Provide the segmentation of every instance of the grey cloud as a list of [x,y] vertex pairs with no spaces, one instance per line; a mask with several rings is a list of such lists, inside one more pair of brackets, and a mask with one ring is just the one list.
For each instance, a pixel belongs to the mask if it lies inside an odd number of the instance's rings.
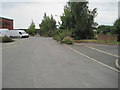
[[[32,18],[34,21],[36,25],[37,23],[37,27],[38,25],[41,21],[43,17],[43,13],[46,12],[48,15],[53,14],[53,15],[56,20],[61,20],[57,17],[55,17],[55,15],[59,16],[62,15],[64,6],[65,5],[67,0],[64,0],[64,3],[63,1],[62,3],[63,0],[61,0],[61,2],[57,2],[53,2],[53,0],[48,1],[50,2],[45,2],[46,0],[43,3],[43,0],[41,0],[41,2],[37,3],[39,2],[4,2],[3,4],[3,8],[4,12],[3,10],[4,15],[9,17],[14,18],[15,24],[15,28],[27,28],[31,22]],[[116,2],[91,2],[90,4],[90,8],[98,8],[98,18],[97,16],[96,21],[100,24],[107,24],[111,25],[117,17],[117,13],[118,13],[117,11],[118,7]],[[23,0],[25,1],[27,0]],[[24,19],[24,23],[23,21]]]
[[112,25],[117,18],[118,16],[118,2],[90,2],[90,8],[95,8],[95,6],[98,10],[98,15],[96,21],[100,24]]
[[120,19],[120,2],[119,0],[118,7],[118,15]]
[[5,1],[1,1],[4,2],[64,2],[69,0],[3,0]]

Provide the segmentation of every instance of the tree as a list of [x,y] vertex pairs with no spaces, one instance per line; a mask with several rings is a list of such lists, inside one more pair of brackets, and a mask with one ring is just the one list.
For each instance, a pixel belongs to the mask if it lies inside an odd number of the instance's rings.
[[31,34],[29,35],[34,35],[35,33],[35,25],[32,19],[32,22],[28,29],[27,28],[27,33]]
[[96,22],[94,22],[94,18],[95,18],[97,14],[97,10],[96,8],[90,11],[88,8],[88,2],[68,2],[66,6],[64,8],[64,13],[61,17],[62,25],[61,23],[61,28],[69,30],[71,29],[75,29],[74,30],[73,34],[75,39],[83,39],[92,38],[94,34],[93,31],[94,27],[95,29]]
[[52,36],[53,31],[56,29],[56,22],[51,14],[51,17],[47,16],[45,12],[43,18],[43,19],[41,23],[40,25],[39,23],[39,25],[41,32],[40,30],[40,35],[45,36]]
[[115,33],[116,33],[118,37],[118,41],[120,41],[120,18],[119,18],[115,21],[114,25],[115,29]]
[[115,27],[114,26],[104,25],[100,25],[97,29],[97,33],[100,34],[116,34]]
[[74,16],[71,11],[70,9],[71,8],[66,5],[64,8],[64,13],[61,17],[62,25],[61,23],[60,29],[65,29],[70,30],[71,28],[75,28],[75,25],[74,27],[75,23]]

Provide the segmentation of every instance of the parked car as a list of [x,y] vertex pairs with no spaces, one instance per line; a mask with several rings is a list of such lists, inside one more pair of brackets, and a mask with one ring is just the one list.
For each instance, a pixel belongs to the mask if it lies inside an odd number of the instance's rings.
[[28,38],[29,36],[30,35],[23,30],[9,30],[9,36],[12,37],[17,37],[24,38]]
[[7,29],[0,29],[0,37],[9,36],[7,37],[11,36],[9,34],[9,30]]

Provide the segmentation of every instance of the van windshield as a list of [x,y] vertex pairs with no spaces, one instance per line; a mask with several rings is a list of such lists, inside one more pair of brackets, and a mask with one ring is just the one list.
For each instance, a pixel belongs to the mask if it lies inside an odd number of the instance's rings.
[[19,32],[19,34],[26,34],[26,32]]

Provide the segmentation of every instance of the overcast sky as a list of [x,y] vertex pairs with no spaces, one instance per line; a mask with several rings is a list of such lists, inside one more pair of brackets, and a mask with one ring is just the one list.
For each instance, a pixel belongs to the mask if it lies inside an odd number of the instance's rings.
[[[42,19],[43,19],[44,12],[46,12],[48,16],[52,14],[54,18],[58,21],[60,21],[60,20],[59,16],[62,15],[64,7],[67,4],[65,3],[69,0],[21,0],[20,2],[17,0],[4,0],[0,5],[0,16],[6,17],[9,18],[14,19],[14,28],[28,28],[32,20],[33,20],[36,25],[36,28],[39,28],[39,24],[40,24]],[[97,8],[98,12],[98,15],[95,20],[99,25],[103,24],[108,25],[112,25],[114,22],[118,17],[118,1],[120,0],[98,0],[92,0],[90,1],[89,2],[89,7],[90,9]]]

